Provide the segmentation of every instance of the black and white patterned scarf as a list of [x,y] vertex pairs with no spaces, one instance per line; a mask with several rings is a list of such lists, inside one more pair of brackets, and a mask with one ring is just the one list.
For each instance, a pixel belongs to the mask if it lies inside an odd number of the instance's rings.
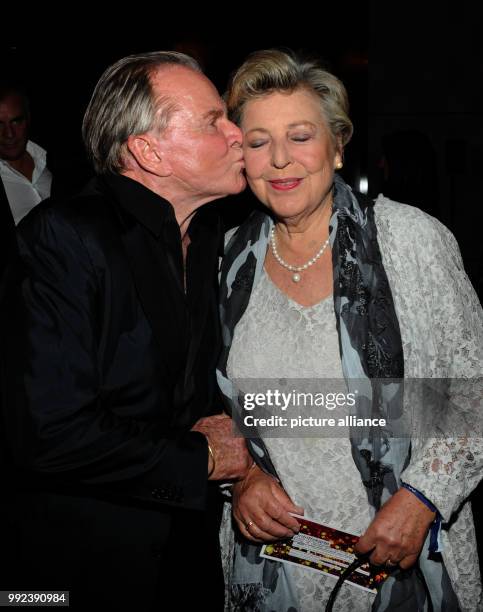
[[[334,288],[333,295],[343,372],[350,390],[356,384],[358,388],[357,417],[365,418],[386,417],[389,422],[400,414],[402,403],[402,380],[404,373],[402,342],[392,295],[379,250],[372,200],[364,196],[356,197],[342,179],[336,176],[334,182],[333,210],[329,225],[329,233],[332,251]],[[261,275],[273,220],[263,212],[255,211],[237,231],[227,246],[221,270],[221,314],[223,350],[219,365],[218,377],[220,385],[231,411],[239,409],[237,400],[238,392],[226,376],[226,366],[235,327],[246,309],[253,289]],[[393,450],[391,431],[387,430],[354,427],[350,430],[353,457],[368,491],[369,500],[376,510],[379,509],[384,487],[390,495],[397,490],[397,479],[406,462],[408,454],[408,443],[401,440]],[[255,459],[263,470],[277,476],[261,438],[246,440]]]

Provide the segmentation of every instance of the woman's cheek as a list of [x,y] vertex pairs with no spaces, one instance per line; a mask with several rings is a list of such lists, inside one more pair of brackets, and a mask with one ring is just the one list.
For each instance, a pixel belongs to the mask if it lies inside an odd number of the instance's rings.
[[254,180],[258,179],[262,175],[262,171],[259,164],[255,163],[254,162],[250,155],[245,155],[245,167],[247,178]]
[[247,174],[247,181],[250,188],[257,197],[264,203],[265,198],[264,197],[264,181],[260,179],[255,179]]

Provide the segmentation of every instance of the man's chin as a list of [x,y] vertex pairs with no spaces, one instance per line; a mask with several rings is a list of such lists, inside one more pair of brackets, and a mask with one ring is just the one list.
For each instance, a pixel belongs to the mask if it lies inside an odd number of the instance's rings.
[[237,182],[234,186],[232,192],[231,190],[230,195],[235,195],[242,192],[246,188],[247,184],[245,177],[241,174],[238,178]]
[[14,162],[20,160],[24,154],[24,150],[16,149],[15,150],[7,149],[0,148],[0,159],[1,159],[8,162]]
[[212,201],[228,197],[229,196],[236,195],[244,191],[247,185],[247,183],[244,176],[239,176],[230,184],[224,184],[223,186],[217,194],[213,194],[208,201]]

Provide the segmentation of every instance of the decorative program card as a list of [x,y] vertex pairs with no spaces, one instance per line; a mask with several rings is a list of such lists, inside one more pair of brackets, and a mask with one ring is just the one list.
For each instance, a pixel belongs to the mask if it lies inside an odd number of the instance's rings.
[[[264,545],[261,552],[262,557],[304,567],[309,570],[323,572],[334,579],[338,579],[340,574],[355,560],[354,547],[360,536],[341,531],[303,516],[294,515],[301,525],[300,532],[290,539]],[[378,586],[386,579],[388,575],[384,568],[371,566],[367,562],[351,574],[345,582],[355,587],[375,593]]]

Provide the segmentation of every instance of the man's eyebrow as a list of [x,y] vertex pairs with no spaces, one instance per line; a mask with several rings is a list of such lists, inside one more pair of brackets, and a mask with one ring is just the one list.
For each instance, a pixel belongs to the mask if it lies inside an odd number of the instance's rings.
[[216,119],[225,115],[225,109],[221,109],[219,108],[217,109],[213,109],[204,114],[203,117],[205,119]]

